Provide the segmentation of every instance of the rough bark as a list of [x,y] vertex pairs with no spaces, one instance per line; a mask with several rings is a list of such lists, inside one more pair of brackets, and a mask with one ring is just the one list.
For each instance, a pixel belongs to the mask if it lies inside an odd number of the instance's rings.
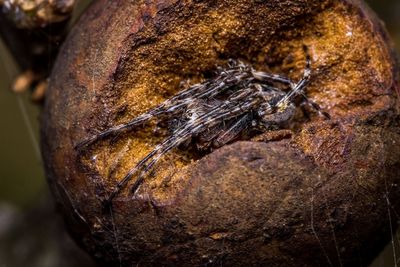
[[[397,185],[400,171],[400,149],[398,64],[383,26],[362,2],[348,0],[222,1],[117,1],[99,0],[88,9],[63,46],[53,70],[42,120],[42,148],[50,185],[76,240],[101,261],[109,265],[172,266],[283,266],[366,265],[380,250],[390,235],[388,211],[399,212],[400,189]],[[303,44],[308,46],[312,57],[313,79],[307,94],[333,117],[329,122],[315,118],[300,123],[291,138],[273,142],[240,141],[223,147],[197,160],[198,155],[188,155],[178,150],[171,154],[154,177],[147,179],[134,199],[128,188],[113,201],[113,209],[104,209],[102,201],[120,178],[160,140],[147,128],[97,143],[82,158],[74,148],[77,143],[101,130],[128,120],[179,91],[179,83],[188,79],[197,80],[231,58],[246,60],[257,68],[288,75],[294,79],[301,77],[304,64]],[[168,183],[161,183],[171,172],[173,176]]]

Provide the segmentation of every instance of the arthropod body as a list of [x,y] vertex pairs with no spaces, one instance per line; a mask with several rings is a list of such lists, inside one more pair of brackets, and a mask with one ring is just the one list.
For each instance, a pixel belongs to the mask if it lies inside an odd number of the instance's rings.
[[114,190],[106,201],[109,203],[134,176],[135,180],[132,187],[134,193],[145,179],[146,175],[167,152],[183,144],[191,142],[200,150],[207,150],[220,147],[239,138],[247,138],[251,132],[260,132],[285,125],[292,119],[299,105],[308,104],[327,118],[327,113],[322,112],[317,104],[307,98],[305,90],[310,80],[311,74],[310,58],[306,52],[306,65],[302,77],[297,83],[285,76],[258,71],[247,64],[240,61],[230,60],[226,67],[218,67],[215,76],[201,83],[193,85],[173,96],[156,107],[124,124],[113,127],[93,136],[77,145],[78,150],[99,140],[121,132],[131,130],[155,118],[159,122],[167,122],[170,134],[149,153],[134,166],[117,184]]

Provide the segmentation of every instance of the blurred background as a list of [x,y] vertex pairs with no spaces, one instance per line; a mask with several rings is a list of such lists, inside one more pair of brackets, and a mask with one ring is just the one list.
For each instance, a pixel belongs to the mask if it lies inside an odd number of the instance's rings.
[[[39,131],[38,126],[39,108],[31,103],[28,94],[21,94],[17,95],[10,91],[11,83],[19,72],[17,65],[12,59],[3,42],[0,41],[0,123],[1,127],[0,134],[0,266],[78,266],[76,262],[70,261],[59,262],[59,252],[64,246],[68,247],[65,257],[77,257],[78,249],[70,249],[73,244],[67,235],[61,234],[65,244],[56,244],[52,241],[44,241],[36,248],[42,251],[52,250],[47,253],[40,253],[44,255],[34,263],[27,265],[23,262],[11,258],[18,257],[25,245],[16,243],[18,247],[14,248],[8,242],[13,242],[19,238],[12,235],[17,235],[16,230],[15,220],[23,221],[30,212],[36,212],[38,204],[49,201],[47,187],[43,171],[39,148]],[[368,0],[370,5],[385,23],[397,47],[400,52],[400,0]],[[384,266],[398,266],[394,261],[392,245],[390,243],[372,265],[373,267]],[[28,228],[33,242],[38,239],[44,239],[43,235],[60,234],[62,226],[56,227],[50,231],[39,227],[36,234]],[[89,1],[81,1],[75,13],[74,18],[82,11]],[[88,267],[91,263],[82,252],[80,264],[86,261]],[[25,248],[26,257],[33,252]],[[43,216],[49,216],[49,220],[54,220],[51,214],[43,214]],[[24,222],[17,227],[24,227]]]

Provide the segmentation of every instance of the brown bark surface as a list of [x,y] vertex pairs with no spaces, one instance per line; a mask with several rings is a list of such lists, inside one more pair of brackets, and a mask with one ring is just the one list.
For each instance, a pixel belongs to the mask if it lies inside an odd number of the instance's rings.
[[[54,194],[76,239],[96,257],[110,264],[149,266],[283,266],[365,265],[373,258],[390,236],[388,211],[399,212],[399,193],[400,149],[398,66],[391,45],[379,20],[360,1],[315,1],[311,0],[259,1],[126,1],[98,0],[82,17],[62,48],[52,73],[42,121],[42,146],[48,178]],[[328,122],[314,116],[310,121],[300,121],[290,138],[269,142],[241,141],[223,147],[204,157],[178,150],[171,152],[153,177],[147,179],[134,199],[128,187],[114,199],[113,209],[104,209],[102,201],[129,169],[164,138],[153,135],[151,126],[120,136],[115,140],[105,140],[97,143],[82,156],[73,148],[77,143],[99,131],[133,118],[176,93],[182,80],[197,81],[230,58],[246,60],[258,69],[287,75],[296,80],[301,77],[304,66],[303,44],[309,48],[312,60],[312,82],[308,88],[308,95],[333,117]]]

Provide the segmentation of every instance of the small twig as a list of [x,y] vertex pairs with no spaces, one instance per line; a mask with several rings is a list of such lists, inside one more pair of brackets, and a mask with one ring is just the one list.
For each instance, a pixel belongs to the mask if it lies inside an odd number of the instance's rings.
[[55,0],[51,1],[45,0],[40,1],[0,0],[0,36],[10,51],[12,55],[22,72],[15,80],[13,90],[19,92],[29,89],[35,92],[37,84],[41,85],[40,90],[34,96],[36,100],[43,92],[43,85],[42,81],[48,77],[59,48],[65,37],[69,18],[71,17],[75,0]]

